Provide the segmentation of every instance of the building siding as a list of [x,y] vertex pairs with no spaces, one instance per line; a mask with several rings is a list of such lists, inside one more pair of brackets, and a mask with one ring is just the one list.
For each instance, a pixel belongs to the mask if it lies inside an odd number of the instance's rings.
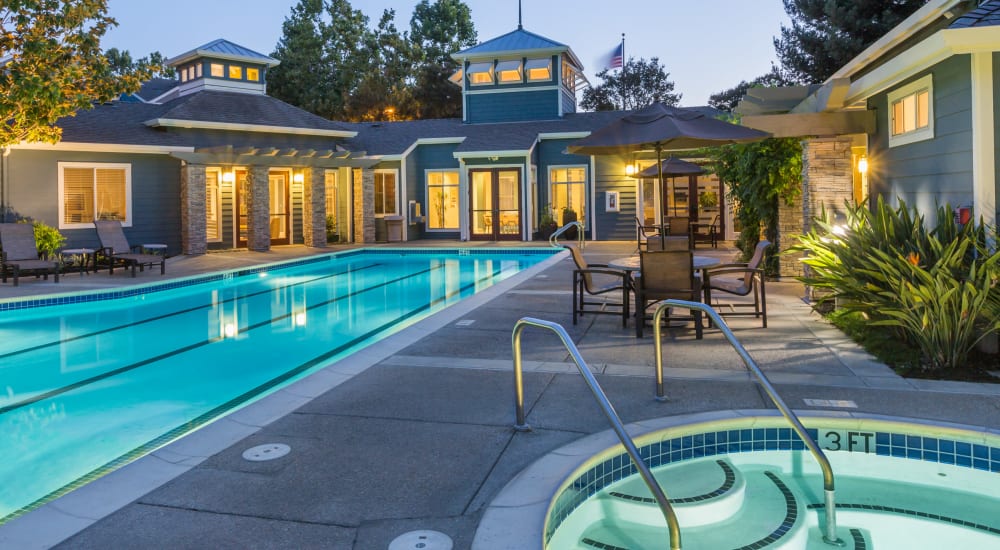
[[467,122],[475,123],[505,122],[558,119],[558,112],[559,90],[533,90],[467,95]]
[[[452,169],[458,172],[460,168],[458,160],[453,156],[459,144],[436,144],[434,145],[421,145],[417,147],[408,159],[408,169],[414,173],[407,178],[413,182],[410,198],[416,200],[421,204],[422,214],[426,220],[427,210],[429,206],[426,191],[426,170]],[[460,239],[460,231],[427,231],[426,221],[410,226],[410,238],[441,239]]]
[[[595,162],[597,177],[595,186],[597,195],[595,204],[598,240],[633,240],[637,239],[636,228],[637,197],[636,192],[639,179],[625,175],[624,171],[627,158],[613,155],[595,156]],[[619,195],[619,212],[606,212],[606,196],[608,191],[617,191]]]
[[[54,151],[13,150],[9,157],[9,195],[6,199],[16,215],[42,221],[54,227],[58,227],[58,162],[121,163],[131,165],[131,190],[132,226],[123,228],[130,244],[167,243],[169,255],[180,254],[181,240],[180,198],[180,161],[166,155]],[[67,239],[66,248],[95,248],[101,246],[94,228],[60,230]]]
[[[956,55],[874,97],[869,100],[868,107],[877,113],[877,130],[869,139],[871,164],[869,176],[871,194],[880,194],[891,202],[902,199],[925,214],[928,223],[935,223],[936,206],[948,203],[954,206],[971,203],[973,198],[972,159],[971,78],[971,61],[969,55]],[[933,78],[934,139],[889,148],[888,93],[925,75],[929,72]]]

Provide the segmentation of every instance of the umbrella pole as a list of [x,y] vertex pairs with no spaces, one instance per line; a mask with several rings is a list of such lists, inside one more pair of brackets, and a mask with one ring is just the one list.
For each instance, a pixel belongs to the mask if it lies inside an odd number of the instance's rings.
[[668,198],[666,195],[666,191],[664,185],[662,161],[661,162],[662,146],[658,141],[655,145],[658,179],[658,184],[661,195],[660,224],[660,232],[661,238],[666,235],[666,230],[664,216],[664,209]]

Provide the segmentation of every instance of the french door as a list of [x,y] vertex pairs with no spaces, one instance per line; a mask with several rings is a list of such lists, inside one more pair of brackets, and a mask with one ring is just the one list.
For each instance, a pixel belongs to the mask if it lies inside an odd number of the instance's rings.
[[[268,177],[269,189],[269,227],[270,241],[271,245],[289,244],[290,225],[289,190],[289,172],[271,172]],[[236,196],[237,246],[244,247],[248,246],[249,186],[246,170],[236,170]]]
[[470,217],[471,223],[470,240],[521,240],[523,222],[520,208],[521,194],[520,169],[473,169],[469,170],[470,180]]

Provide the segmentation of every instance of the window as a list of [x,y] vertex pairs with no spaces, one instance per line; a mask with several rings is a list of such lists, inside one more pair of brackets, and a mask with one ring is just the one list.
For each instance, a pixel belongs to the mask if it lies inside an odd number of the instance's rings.
[[187,81],[188,79],[188,75],[187,70],[186,68],[179,70],[180,78],[180,79],[182,83]]
[[217,169],[206,170],[206,200],[205,204],[206,214],[206,242],[221,242],[222,238],[221,197],[220,189],[221,179],[221,170]]
[[78,228],[91,227],[94,220],[121,220],[125,226],[131,226],[130,188],[131,184],[131,164],[99,164],[66,162],[58,164],[59,170],[59,228]]
[[210,76],[218,78],[223,78],[225,75],[224,68],[224,64],[214,63],[210,63]]
[[203,68],[201,62],[200,62],[195,65],[195,78],[201,78],[202,76],[202,72]]
[[493,84],[493,62],[485,62],[483,63],[473,63],[469,65],[468,73],[470,84],[475,85],[482,85]]
[[260,79],[259,73],[259,69],[255,68],[246,68],[246,80],[256,82]]
[[497,64],[496,73],[497,73],[499,82],[504,84],[511,83],[518,83],[522,82],[521,64],[520,60],[509,60],[505,61],[501,61]]
[[889,143],[891,147],[933,138],[933,105],[932,100],[933,94],[931,74],[888,94],[889,110],[889,122],[888,126],[890,130]]
[[563,85],[570,91],[575,93],[575,88],[576,74],[572,66],[568,62],[563,62],[562,67],[562,77]]
[[238,66],[230,65],[229,68],[229,79],[236,80],[242,80],[242,67]]
[[551,202],[554,211],[557,217],[557,223],[562,224],[562,211],[568,209],[576,212],[578,221],[585,223],[584,217],[586,212],[586,169],[583,165],[573,167],[565,167],[551,168],[549,177]]
[[381,217],[387,215],[398,215],[397,198],[397,179],[395,170],[376,170],[374,175],[375,179],[375,205],[374,203],[376,217]]
[[544,58],[542,59],[528,59],[525,65],[525,70],[527,74],[529,82],[546,81],[550,81],[552,78],[551,63],[551,58]]
[[427,229],[432,230],[459,230],[459,172],[439,170],[433,171],[428,170],[426,174],[427,186]]
[[327,242],[337,242],[339,234],[337,204],[338,206],[338,172],[335,170],[326,170],[324,183],[325,187],[326,222]]

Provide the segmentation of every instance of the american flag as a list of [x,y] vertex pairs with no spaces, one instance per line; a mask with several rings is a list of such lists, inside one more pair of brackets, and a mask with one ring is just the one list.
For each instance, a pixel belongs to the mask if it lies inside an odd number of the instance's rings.
[[619,43],[607,57],[606,65],[606,69],[623,68],[624,47],[624,43]]

